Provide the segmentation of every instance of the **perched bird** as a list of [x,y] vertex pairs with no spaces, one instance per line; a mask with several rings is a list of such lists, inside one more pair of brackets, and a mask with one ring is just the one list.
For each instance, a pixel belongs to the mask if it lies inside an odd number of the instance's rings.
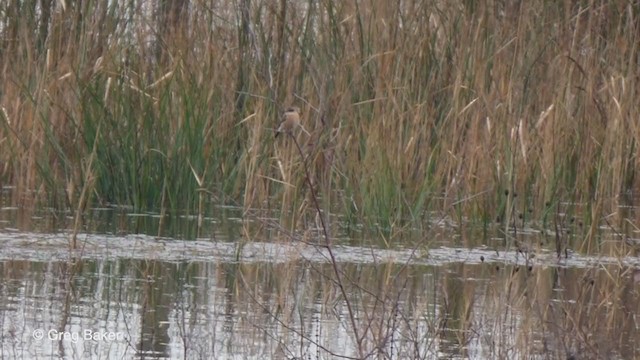
[[300,109],[297,107],[290,107],[285,110],[282,119],[276,132],[275,137],[277,138],[279,134],[284,132],[289,133],[297,127],[300,126]]

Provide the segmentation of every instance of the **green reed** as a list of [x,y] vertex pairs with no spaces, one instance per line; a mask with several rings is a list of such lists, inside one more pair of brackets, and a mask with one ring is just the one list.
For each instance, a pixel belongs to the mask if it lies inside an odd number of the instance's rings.
[[[272,132],[284,107],[294,103],[303,109],[304,125],[311,135],[297,134],[329,210],[386,228],[404,221],[420,225],[423,211],[451,211],[454,203],[457,218],[494,218],[502,207],[504,188],[526,195],[537,219],[544,217],[544,203],[569,200],[588,204],[594,222],[615,209],[617,194],[637,187],[638,112],[636,19],[639,9],[623,2],[502,4],[498,2],[443,4],[439,2],[391,4],[374,0],[362,3],[312,2],[275,4],[240,2],[237,9],[229,7],[206,8],[197,3],[170,9],[141,1],[124,4],[27,2],[0,5],[2,82],[0,89],[3,183],[16,185],[26,195],[19,201],[39,201],[63,208],[77,208],[83,183],[91,179],[90,203],[127,204],[139,210],[203,212],[202,196],[250,207],[276,203],[284,209],[299,209],[305,195],[303,175],[281,141],[274,141]],[[97,149],[90,169],[86,168],[95,143]]]

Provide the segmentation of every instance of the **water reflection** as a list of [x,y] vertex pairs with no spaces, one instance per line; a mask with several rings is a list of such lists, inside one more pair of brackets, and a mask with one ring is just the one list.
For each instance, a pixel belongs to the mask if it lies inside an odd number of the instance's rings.
[[[556,358],[578,353],[583,358],[609,357],[632,358],[638,355],[633,344],[639,333],[634,320],[639,304],[634,271],[620,267],[576,268],[452,262],[446,265],[405,264],[392,262],[340,263],[341,282],[348,295],[350,311],[337,285],[331,264],[300,258],[286,262],[167,261],[118,258],[67,261],[5,260],[0,263],[2,287],[0,293],[3,358],[44,357],[81,357],[224,358],[332,358],[336,355],[359,357],[361,353],[391,358]],[[358,338],[352,329],[355,323]]]
[[[640,311],[638,288],[640,260],[632,256],[583,256],[575,252],[559,260],[553,248],[513,246],[513,251],[496,247],[451,248],[430,243],[425,247],[380,249],[337,241],[330,254],[325,246],[295,239],[263,236],[261,241],[247,239],[246,223],[229,218],[215,221],[216,232],[194,240],[129,234],[132,228],[157,226],[157,217],[110,214],[107,221],[87,217],[86,223],[102,230],[78,234],[79,249],[69,251],[69,232],[51,231],[51,221],[47,216],[18,215],[16,208],[0,210],[0,328],[2,332],[1,358],[105,358],[110,357],[279,359],[396,358],[503,358],[547,359],[552,358],[640,358],[640,351],[635,347],[640,332],[635,315]],[[519,232],[521,243],[542,244],[548,242],[538,232]],[[188,217],[186,223],[172,227],[173,235],[193,225]],[[626,243],[613,238],[602,241],[613,248]],[[66,221],[64,216],[57,215],[56,226]],[[438,230],[445,239],[448,231],[444,228]]]

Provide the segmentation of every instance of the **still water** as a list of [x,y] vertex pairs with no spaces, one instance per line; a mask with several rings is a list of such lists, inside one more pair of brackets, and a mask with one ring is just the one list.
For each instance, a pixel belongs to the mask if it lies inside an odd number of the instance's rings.
[[[456,246],[460,233],[443,224],[433,224],[434,240],[412,239],[402,242],[411,246],[382,247],[361,242],[337,241],[328,248],[319,234],[282,236],[278,231],[250,231],[241,215],[206,220],[215,230],[186,241],[187,236],[152,236],[141,223],[157,224],[158,215],[127,214],[110,209],[97,209],[99,224],[77,235],[77,250],[69,247],[71,232],[58,227],[45,210],[26,219],[18,208],[0,209],[0,355],[1,359],[52,358],[323,359],[349,358],[430,359],[627,359],[640,358],[639,274],[640,261],[629,253],[612,256],[585,256],[570,250],[561,260],[538,231],[520,231],[518,241],[537,245],[527,249],[504,249],[489,242],[473,247]],[[186,218],[184,228],[193,227],[194,219]],[[604,241],[617,242],[613,235]]]

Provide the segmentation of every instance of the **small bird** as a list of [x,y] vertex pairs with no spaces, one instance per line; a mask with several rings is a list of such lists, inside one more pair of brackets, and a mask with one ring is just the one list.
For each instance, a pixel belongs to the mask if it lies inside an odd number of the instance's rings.
[[300,109],[297,107],[290,107],[285,110],[282,119],[276,132],[275,137],[277,138],[280,133],[284,132],[289,133],[297,127],[300,126]]

